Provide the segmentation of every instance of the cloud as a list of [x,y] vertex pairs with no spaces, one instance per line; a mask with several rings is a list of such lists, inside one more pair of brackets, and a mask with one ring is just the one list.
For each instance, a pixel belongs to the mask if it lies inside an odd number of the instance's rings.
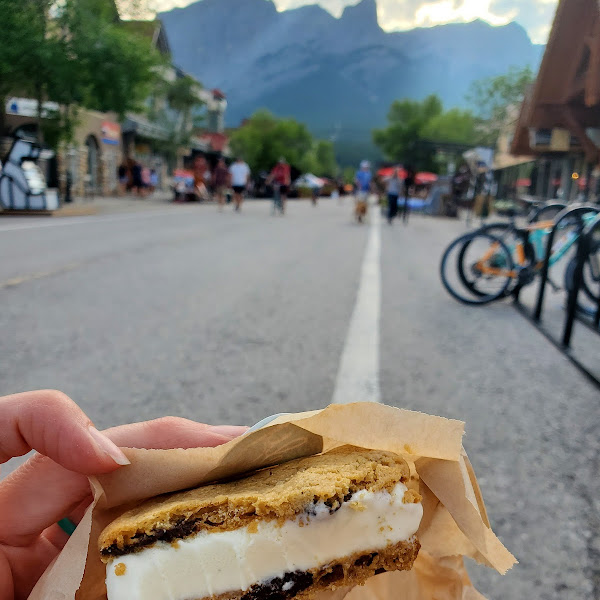
[[[420,26],[424,27],[453,22],[468,22],[478,18],[495,25],[503,25],[515,20],[527,29],[531,38],[537,43],[545,43],[552,21],[558,0],[377,0],[380,25],[387,31],[407,29]],[[358,0],[318,0],[320,5],[336,16],[340,16],[345,6],[355,4]],[[313,3],[317,0],[274,0],[279,10],[297,7],[306,4]]]
[[[533,41],[537,43],[546,43],[558,0],[377,0],[379,21],[381,26],[388,31],[407,29],[420,26],[424,27],[453,22],[467,22],[478,18],[495,25],[502,25],[515,20],[525,27]],[[357,4],[357,0],[273,0],[279,11],[286,10],[308,4],[318,3],[333,15],[339,17],[346,6]],[[167,10],[174,7],[189,5],[193,0],[149,0],[157,10]]]

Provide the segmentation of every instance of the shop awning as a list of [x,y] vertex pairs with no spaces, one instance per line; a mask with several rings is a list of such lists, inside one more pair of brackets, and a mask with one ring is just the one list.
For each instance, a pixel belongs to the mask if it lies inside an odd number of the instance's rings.
[[123,124],[122,128],[123,134],[133,133],[141,137],[156,140],[165,141],[169,139],[169,132],[163,127],[152,122],[140,115],[133,115],[129,114]]

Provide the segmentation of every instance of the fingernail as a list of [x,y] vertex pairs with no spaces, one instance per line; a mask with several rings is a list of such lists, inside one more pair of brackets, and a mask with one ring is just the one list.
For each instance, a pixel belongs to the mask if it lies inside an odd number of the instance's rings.
[[247,431],[248,427],[244,426],[233,426],[223,425],[221,426],[211,426],[211,431],[218,434],[231,439],[238,437],[242,435]]
[[119,447],[117,446],[109,439],[94,427],[89,425],[88,429],[89,433],[101,450],[109,456],[119,465],[123,466],[131,464],[129,460]]

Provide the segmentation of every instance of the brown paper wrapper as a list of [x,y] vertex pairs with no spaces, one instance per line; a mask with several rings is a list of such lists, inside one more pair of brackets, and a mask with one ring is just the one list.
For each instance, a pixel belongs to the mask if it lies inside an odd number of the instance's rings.
[[105,565],[100,561],[97,543],[100,532],[112,519],[142,500],[160,494],[197,486],[348,444],[366,448],[392,451],[403,456],[419,479],[420,491],[423,497],[424,515],[418,534],[422,547],[412,571],[388,573],[374,577],[363,586],[326,593],[320,600],[486,600],[471,586],[463,561],[464,557],[469,557],[503,574],[517,562],[491,530],[482,497],[471,465],[462,446],[464,423],[373,403],[357,403],[344,405],[331,405],[324,410],[281,416],[264,428],[215,448],[159,450],[123,449],[132,463],[111,474],[91,479],[94,501],[61,553],[41,578],[30,596],[30,600],[106,600]]

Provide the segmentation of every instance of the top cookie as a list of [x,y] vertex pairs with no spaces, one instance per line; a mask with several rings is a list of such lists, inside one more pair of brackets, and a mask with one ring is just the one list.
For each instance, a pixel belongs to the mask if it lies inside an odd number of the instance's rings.
[[361,488],[373,491],[388,490],[400,481],[405,482],[409,479],[409,469],[404,459],[392,453],[345,446],[326,453],[295,460],[256,472],[246,477],[232,481],[208,485],[187,491],[163,495],[144,502],[138,507],[123,514],[105,528],[99,539],[99,547],[104,558],[124,554],[149,544],[155,539],[177,539],[203,530],[218,531],[237,529],[258,520],[287,520],[305,511],[308,505],[323,501],[334,510],[349,496]]

